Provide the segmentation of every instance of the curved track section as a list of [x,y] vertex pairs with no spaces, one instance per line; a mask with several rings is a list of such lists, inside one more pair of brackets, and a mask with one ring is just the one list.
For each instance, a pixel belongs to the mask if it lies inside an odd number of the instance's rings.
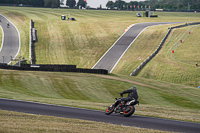
[[69,107],[52,105],[46,104],[36,103],[32,102],[20,101],[5,99],[0,99],[0,108],[1,110],[5,110],[21,112],[34,114],[47,115],[61,117],[73,118],[78,119],[88,120],[100,122],[122,125],[127,126],[131,126],[145,128],[161,130],[166,131],[182,132],[195,133],[199,133],[200,129],[200,124],[178,121],[170,120],[155,118],[139,116],[124,117],[118,114],[105,115],[105,113],[101,111],[88,110],[84,109],[73,108]]
[[[11,60],[11,55],[13,59],[14,58],[15,58],[19,52],[20,46],[20,35],[17,29],[8,19],[1,15],[0,16],[0,21],[1,19],[0,26],[2,27],[3,33],[2,46],[0,50],[0,63],[6,63],[8,64]],[[8,29],[7,27],[7,23],[8,21],[10,25]]]
[[150,23],[139,23],[134,25],[118,39],[111,47],[99,60],[92,68],[93,69],[105,69],[109,72],[111,73],[114,68],[118,62],[127,50],[131,45],[137,38],[142,32],[144,29],[150,26],[157,25],[169,24],[178,23],[176,22],[152,22]]

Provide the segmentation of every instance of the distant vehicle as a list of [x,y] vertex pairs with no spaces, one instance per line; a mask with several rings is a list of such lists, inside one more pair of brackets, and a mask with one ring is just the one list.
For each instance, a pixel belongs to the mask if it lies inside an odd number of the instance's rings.
[[141,14],[140,13],[136,13],[137,18],[138,17],[141,17]]
[[76,19],[74,18],[68,18],[68,20],[76,21]]

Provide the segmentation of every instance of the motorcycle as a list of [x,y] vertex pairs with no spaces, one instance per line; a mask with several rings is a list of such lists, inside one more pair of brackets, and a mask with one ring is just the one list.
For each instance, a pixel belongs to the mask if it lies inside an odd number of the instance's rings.
[[128,117],[132,115],[135,111],[135,107],[134,107],[137,103],[139,106],[139,101],[135,100],[136,99],[129,101],[127,101],[124,106],[125,107],[122,107],[121,98],[115,98],[115,103],[110,106],[105,110],[105,114],[108,115],[109,115],[114,112],[117,113],[118,113],[126,117]]

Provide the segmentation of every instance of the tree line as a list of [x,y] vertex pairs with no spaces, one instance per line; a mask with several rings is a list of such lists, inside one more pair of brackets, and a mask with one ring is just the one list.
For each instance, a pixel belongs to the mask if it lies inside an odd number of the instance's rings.
[[115,0],[114,2],[111,0],[109,0],[106,5],[107,8],[110,9],[115,9],[122,10],[133,9],[133,10],[149,8],[154,9],[160,8],[161,9],[170,11],[179,10],[190,11],[192,9],[199,9],[200,11],[200,0],[151,0],[139,1],[141,2],[134,1],[128,2],[128,3],[122,0]]
[[50,7],[55,8],[60,7],[60,0],[0,0],[0,4],[11,5],[16,5],[14,4],[18,5],[21,4],[29,6],[38,7]]
[[77,0],[67,0],[66,3],[66,5],[70,7],[70,8],[74,8],[76,6],[81,8],[85,7],[83,8],[86,8],[87,2],[86,0],[78,0],[78,2],[75,1]]
[[[54,7],[52,8],[60,7],[60,4],[62,4],[63,0],[61,0],[61,3],[60,0],[0,0],[0,4],[3,5],[1,4],[8,5],[17,5],[22,4],[27,6],[40,7]],[[84,7],[85,9],[87,4],[86,0],[78,0],[78,2],[75,1],[77,0],[67,0],[66,5],[70,7],[71,8],[75,7],[75,6],[83,8]]]
[[[136,1],[126,2],[122,0],[108,0],[106,7],[109,9],[128,10],[139,10],[148,8],[155,9],[161,8],[161,9],[169,11],[187,11],[200,10],[200,0],[147,0],[138,2]],[[61,0],[0,0],[0,4],[10,5],[21,4],[36,7],[51,7],[53,8],[60,7],[60,2],[62,5],[63,0],[59,1]],[[72,8],[78,7],[85,8],[87,7],[87,3],[86,0],[77,0],[79,2],[76,2],[76,0],[68,0],[67,0],[66,5]]]

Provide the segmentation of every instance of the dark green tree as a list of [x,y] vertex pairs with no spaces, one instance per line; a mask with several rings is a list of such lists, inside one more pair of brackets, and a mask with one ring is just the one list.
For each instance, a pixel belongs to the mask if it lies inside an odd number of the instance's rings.
[[56,8],[60,6],[60,0],[44,0],[44,6],[47,7]]
[[30,6],[31,5],[35,7],[44,7],[44,0],[33,0],[35,1],[31,0],[30,2]]
[[108,1],[106,5],[107,8],[113,9],[114,7],[114,2],[112,1]]
[[51,5],[52,1],[50,0],[44,0],[44,6],[47,7],[51,7]]
[[179,9],[183,9],[184,7],[183,3],[182,5],[181,3],[178,7]]
[[134,6],[138,6],[138,2],[136,1],[131,1],[130,3],[132,6],[136,5]]
[[66,5],[70,7],[71,8],[72,8],[76,5],[76,1],[74,0],[67,0]]
[[83,8],[83,7],[86,8],[87,1],[85,0],[79,0],[77,4],[77,6]]
[[116,0],[115,4],[118,10],[119,8],[119,10],[122,9],[123,9],[123,3],[125,3],[121,0]]
[[102,9],[102,5],[101,4],[99,8]]

